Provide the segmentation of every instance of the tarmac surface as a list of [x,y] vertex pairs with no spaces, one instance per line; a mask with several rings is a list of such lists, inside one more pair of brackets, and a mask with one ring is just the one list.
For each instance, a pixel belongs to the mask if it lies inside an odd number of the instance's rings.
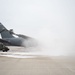
[[0,75],[75,75],[75,57],[71,57],[63,56],[59,57],[61,56],[49,56],[51,57],[45,56],[37,56],[37,54],[35,58],[17,58],[2,56],[0,56]]

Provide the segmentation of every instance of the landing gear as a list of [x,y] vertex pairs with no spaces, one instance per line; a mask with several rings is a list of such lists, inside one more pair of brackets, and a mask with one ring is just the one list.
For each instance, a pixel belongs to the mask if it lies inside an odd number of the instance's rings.
[[7,47],[6,47],[1,51],[6,52],[10,49]]
[[0,51],[6,52],[10,49],[3,44],[3,43],[0,43]]

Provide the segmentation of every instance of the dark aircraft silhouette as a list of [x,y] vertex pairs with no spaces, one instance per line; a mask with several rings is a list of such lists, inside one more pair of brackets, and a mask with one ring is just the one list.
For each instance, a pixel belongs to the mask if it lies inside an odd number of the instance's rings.
[[[0,23],[0,32],[2,39],[0,39],[0,43],[1,42],[6,45],[16,46],[20,46],[29,47],[36,46],[35,38],[34,40],[33,38],[20,34],[15,34],[12,29],[8,30]],[[13,36],[15,35],[19,37],[17,37]]]

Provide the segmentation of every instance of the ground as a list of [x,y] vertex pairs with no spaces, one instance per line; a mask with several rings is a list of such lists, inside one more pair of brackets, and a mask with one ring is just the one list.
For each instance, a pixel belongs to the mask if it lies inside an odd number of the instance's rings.
[[54,57],[50,56],[52,57],[40,56],[41,57],[37,56],[36,58],[16,58],[8,57],[0,56],[0,75],[75,75],[75,59],[72,57],[67,57],[61,56],[63,57],[57,57],[59,56]]

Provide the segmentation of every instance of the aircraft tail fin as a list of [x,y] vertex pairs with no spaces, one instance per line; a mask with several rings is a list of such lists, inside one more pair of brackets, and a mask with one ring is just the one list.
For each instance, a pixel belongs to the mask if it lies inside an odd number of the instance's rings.
[[2,24],[1,22],[0,24],[0,29],[1,37],[4,38],[12,38],[15,37],[11,34],[10,33]]

